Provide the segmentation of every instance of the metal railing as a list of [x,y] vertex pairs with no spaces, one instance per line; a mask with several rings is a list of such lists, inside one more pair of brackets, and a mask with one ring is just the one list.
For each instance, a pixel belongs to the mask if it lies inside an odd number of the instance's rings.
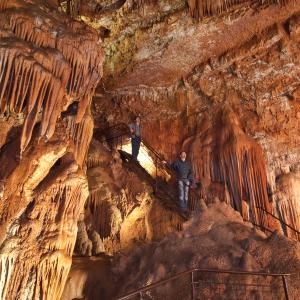
[[[265,216],[269,216],[272,219],[279,222],[280,225],[283,231],[284,235],[288,237],[292,238],[294,237],[289,236],[287,228],[288,229],[294,234],[296,240],[299,241],[300,241],[300,232],[296,229],[282,220],[283,219],[276,216],[272,213],[261,207],[257,206],[256,208],[260,210]],[[272,230],[264,228],[267,230],[272,231]]]
[[[287,278],[292,274],[277,274],[253,272],[230,271],[203,269],[195,268],[175,275],[171,277],[143,287],[135,291],[117,298],[118,300],[133,299],[155,299],[159,300],[164,299],[174,299],[173,295],[169,298],[163,286],[179,279],[181,280],[184,276],[190,276],[185,287],[180,289],[176,295],[177,299],[188,299],[180,297],[180,293],[190,291],[190,295],[189,299],[216,299],[244,299],[249,294],[257,296],[248,299],[262,299],[266,298],[277,299],[284,299],[289,300]],[[116,147],[124,145],[124,140],[129,139],[130,133],[128,126],[123,123],[111,127],[105,130],[102,135],[106,136],[106,141]],[[150,152],[156,168],[155,185],[155,190],[159,189],[158,180],[158,168],[165,168],[172,175],[176,175],[174,171],[166,165],[162,163],[163,157],[146,141],[142,138],[142,143]],[[266,216],[270,217],[296,234],[298,242],[300,236],[300,232],[273,214],[261,207],[256,207]],[[189,208],[191,211],[197,209],[197,202],[200,198],[199,195],[190,189]],[[274,229],[267,228],[262,224],[251,223],[267,234],[273,233]]]
[[[106,134],[106,140],[111,143],[117,145],[121,145],[121,149],[124,142],[124,138],[129,138],[130,132],[128,125],[124,123],[119,123],[104,130],[101,134],[105,136]],[[170,175],[175,178],[176,174],[174,170],[161,162],[165,160],[148,142],[143,139],[142,138],[142,142],[145,146],[151,153],[154,158],[154,162],[156,170],[155,183],[155,191],[159,190],[158,177],[158,168],[165,168]],[[286,237],[294,238],[288,235],[287,228],[291,231],[296,238],[297,241],[300,241],[300,231],[294,228],[290,225],[285,222],[280,218],[277,217],[272,213],[261,207],[257,206],[256,208],[260,210],[264,217],[268,217],[272,219],[276,222],[280,222],[282,228],[284,233]],[[195,211],[198,207],[200,197],[195,190],[191,189],[189,191],[189,211]],[[274,232],[274,229],[268,228],[262,224],[257,224],[252,221],[250,221],[254,226],[259,228],[267,234]]]
[[[124,123],[120,123],[103,130],[99,135],[106,136],[106,140],[112,147],[116,147],[120,145],[122,150],[124,143],[125,139],[129,139],[130,133],[129,127]],[[166,164],[163,163],[165,160],[159,152],[155,149],[143,138],[142,138],[141,142],[147,149],[150,153],[152,159],[155,166],[155,193],[160,189],[159,182],[159,169],[166,170],[167,173],[173,177],[171,178],[176,178],[176,172]],[[199,196],[194,189],[189,189],[189,211],[193,211],[197,209],[197,201],[199,200]],[[175,197],[169,194],[168,196]]]
[[138,299],[166,300],[183,299],[188,300],[207,299],[264,299],[289,300],[289,294],[287,278],[293,274],[285,274],[254,272],[209,269],[194,268],[177,274],[170,277],[145,286],[127,294],[118,297],[117,300]]

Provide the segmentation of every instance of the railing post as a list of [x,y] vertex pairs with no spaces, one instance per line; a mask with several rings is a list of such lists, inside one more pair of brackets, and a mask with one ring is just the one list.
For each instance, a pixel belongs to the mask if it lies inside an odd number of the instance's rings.
[[192,271],[191,274],[191,299],[194,300],[195,298],[195,294],[194,279],[194,271]]
[[139,294],[140,298],[139,296],[140,300],[143,300],[143,293],[141,291]]
[[288,300],[289,300],[288,290],[288,286],[286,278],[283,274],[282,276],[283,286],[284,287],[285,299]]

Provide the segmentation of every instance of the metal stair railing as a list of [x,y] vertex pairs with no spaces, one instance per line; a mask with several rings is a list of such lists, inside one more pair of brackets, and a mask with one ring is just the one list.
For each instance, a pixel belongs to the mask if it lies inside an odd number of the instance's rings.
[[[300,241],[300,232],[296,229],[294,228],[290,225],[285,222],[280,218],[276,216],[272,213],[261,207],[257,206],[255,207],[260,210],[266,216],[270,216],[272,219],[277,221],[280,222],[280,225],[290,229],[295,235],[298,242]],[[289,237],[288,234],[288,232],[284,232],[287,237]],[[266,229],[270,231],[272,230],[268,229]]]
[[[108,128],[102,131],[100,134],[106,136],[106,142],[112,142],[116,141],[116,145],[123,145],[124,137],[129,137],[130,133],[129,127],[124,123],[119,123]],[[165,168],[170,175],[175,178],[176,174],[174,170],[169,167],[169,166],[162,163],[164,160],[162,156],[144,139],[142,139],[142,142],[145,146],[152,154],[155,158],[156,177],[155,178],[155,189],[157,192],[158,186],[158,167]],[[264,216],[268,216],[275,220],[280,222],[281,226],[283,225],[291,230],[295,234],[297,242],[300,242],[300,231],[297,230],[290,225],[286,223],[280,218],[276,217],[275,215],[261,207],[257,206],[256,208],[262,212]],[[197,205],[200,197],[194,189],[189,189],[189,210],[193,211],[197,209]],[[262,224],[257,224],[252,221],[248,220],[256,227],[258,227],[266,233],[273,233],[274,230],[267,228]],[[287,234],[284,235],[288,236]]]
[[[116,145],[121,145],[121,150],[124,143],[124,137],[129,137],[130,133],[129,126],[124,123],[119,123],[108,128],[102,131],[102,135],[106,136],[106,141]],[[165,170],[174,178],[176,178],[176,174],[174,170],[170,168],[168,164],[164,164],[164,159],[159,152],[155,149],[154,149],[143,137],[141,141],[143,144],[152,155],[154,158],[154,162],[156,171],[155,182],[155,191],[157,191],[159,187],[158,184],[158,169],[160,168]],[[197,207],[197,201],[199,200],[199,196],[194,189],[189,189],[189,210],[194,211]]]
[[[189,276],[188,282],[189,283],[184,291],[186,294],[190,294],[189,299],[194,300],[199,299],[196,294],[203,293],[208,290],[210,296],[206,299],[215,299],[213,298],[209,298],[215,296],[224,297],[224,293],[231,291],[232,294],[230,299],[245,299],[247,291],[253,292],[253,290],[261,294],[265,293],[273,298],[274,300],[273,293],[281,294],[281,297],[276,299],[282,299],[289,300],[289,294],[287,278],[295,274],[285,273],[268,273],[258,272],[238,271],[228,270],[208,269],[195,268],[182,272],[178,273],[170,277],[145,286],[129,293],[123,295],[116,298],[116,300],[121,300],[136,299],[138,295],[140,300],[145,299],[144,296],[148,292],[155,293],[150,299],[161,299],[155,297],[156,288],[161,288],[166,284],[173,282],[177,279],[181,279],[180,282],[184,282],[184,277]],[[267,279],[277,280],[283,290],[276,289],[274,283],[270,283]],[[236,276],[236,280],[230,282],[230,276],[232,277]],[[224,280],[222,281],[222,275],[224,275]],[[262,282],[266,279],[266,283]],[[248,276],[248,278],[242,278]],[[232,296],[238,296],[236,298]],[[166,296],[165,294],[163,300]]]

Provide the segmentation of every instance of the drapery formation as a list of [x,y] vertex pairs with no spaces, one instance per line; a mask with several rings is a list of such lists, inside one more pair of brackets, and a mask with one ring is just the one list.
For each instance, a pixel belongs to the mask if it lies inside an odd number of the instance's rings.
[[79,107],[76,121],[80,122],[89,103],[89,99],[98,81],[102,75],[102,54],[99,50],[99,44],[98,37],[86,26],[80,23],[73,23],[65,24],[61,19],[62,15],[56,14],[50,8],[43,10],[33,3],[29,4],[19,0],[2,1],[0,5],[1,20],[0,25],[1,30],[0,49],[1,66],[0,81],[1,92],[0,97],[0,114],[4,116],[23,113],[25,117],[21,143],[21,151],[24,151],[29,144],[34,126],[40,117],[41,121],[40,136],[49,139],[53,135],[56,122],[58,118],[63,105],[66,101],[65,96],[67,95],[79,101]]
[[[277,180],[278,185],[278,189],[274,196],[280,218],[287,224],[288,224],[294,228],[298,231],[300,231],[300,206],[299,202],[300,192],[300,178],[299,174],[291,172],[292,173],[281,175]],[[282,224],[282,229],[284,233],[288,236],[293,238],[299,241],[300,235],[293,231],[288,227]]]
[[[196,19],[200,19],[206,16],[213,16],[227,11],[231,9],[235,6],[243,4],[247,5],[251,4],[251,0],[196,0],[189,0],[188,2],[190,14]],[[259,4],[263,5],[278,4],[283,5],[295,0],[259,0]]]
[[88,189],[84,163],[93,132],[93,120],[90,110],[91,98],[102,75],[103,54],[97,32],[83,24],[72,20],[57,10],[57,3],[39,0],[0,0],[0,128],[5,127],[4,133],[0,137],[0,181],[1,185],[0,220],[0,298],[4,300],[23,299],[60,299],[70,267],[77,234],[77,223],[88,195]]
[[258,207],[262,208],[272,213],[271,205],[268,198],[266,168],[263,153],[261,147],[251,138],[246,135],[241,128],[237,117],[229,107],[226,107],[212,120],[205,119],[200,126],[197,134],[185,141],[184,147],[190,153],[193,164],[196,179],[202,182],[208,181],[214,183],[224,183],[229,191],[231,205],[244,216],[249,216],[250,220],[255,223],[271,227],[273,225]]

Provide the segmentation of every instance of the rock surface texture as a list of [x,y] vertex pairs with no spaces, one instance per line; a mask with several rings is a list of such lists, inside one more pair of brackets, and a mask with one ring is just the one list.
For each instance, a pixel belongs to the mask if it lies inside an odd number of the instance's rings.
[[[300,231],[300,0],[38,0],[0,0],[0,300],[55,299],[106,299],[192,267],[201,267],[278,272],[300,272],[299,245],[296,241],[300,237],[282,222],[276,221],[272,215]],[[197,187],[198,210],[186,224],[180,213],[154,189],[153,178],[133,163],[127,162],[105,137],[108,127],[121,123],[128,124],[135,115],[141,115],[143,146],[148,144],[168,162],[173,161],[181,150],[185,150],[192,163]],[[268,237],[254,228],[252,222],[276,232]],[[299,298],[296,280],[291,285],[291,297]],[[185,300],[185,289],[178,284]],[[110,279],[110,284],[104,283],[106,274]],[[71,270],[73,252],[76,256]],[[151,151],[152,162],[156,159]]]
[[278,224],[270,221],[268,217],[263,216],[259,207],[279,217],[296,229],[300,229],[295,217],[299,212],[293,201],[298,193],[297,183],[283,187],[281,177],[298,178],[300,156],[299,47],[300,1],[209,1],[188,1],[190,13],[182,1],[150,1],[141,8],[129,9],[127,3],[113,15],[89,20],[90,24],[98,29],[104,27],[111,33],[104,39],[104,48],[106,55],[103,84],[98,90],[94,103],[94,110],[97,123],[96,127],[119,122],[127,123],[132,115],[142,115],[144,139],[168,160],[174,160],[181,149],[185,149],[193,163],[196,179],[201,183],[203,197],[210,198],[216,196],[227,201],[247,219],[282,230]]
[[[113,263],[113,270],[121,285],[118,294],[128,293],[140,286],[147,285],[169,277],[173,275],[193,268],[230,270],[257,271],[267,270],[271,272],[298,271],[300,266],[299,253],[299,243],[288,239],[275,233],[268,238],[249,223],[244,222],[240,214],[223,202],[211,205],[185,223],[181,232],[171,234],[158,243],[138,247],[129,253],[116,257]],[[244,294],[240,299],[248,298],[253,299],[284,299],[282,286],[281,282],[274,282],[274,287],[271,293],[262,290],[258,291],[254,284],[266,284],[265,278],[257,278],[253,276],[244,277],[240,275],[238,279],[227,275],[223,277],[219,275],[205,277],[201,279],[211,280],[210,292],[216,296],[218,288],[217,282],[225,282],[233,279],[241,284],[253,284],[252,288],[247,289],[248,294]],[[190,299],[190,274],[147,292],[147,296],[153,299]],[[205,288],[199,291],[204,299],[237,299],[235,291],[228,288],[224,290],[220,297],[205,297]],[[289,279],[289,290],[291,299],[298,299],[299,287],[294,277]]]
[[93,139],[87,159],[87,172],[89,187],[89,196],[85,205],[85,210],[79,223],[79,230],[76,248],[76,253],[87,256],[96,255],[100,253],[113,254],[118,251],[132,249],[136,244],[148,242],[161,239],[168,233],[179,230],[183,221],[182,217],[175,211],[165,206],[157,197],[153,195],[153,187],[146,179],[124,166],[118,152],[116,151],[110,151],[108,147],[103,145]]
[[0,0],[0,129],[0,171],[1,191],[0,214],[0,299],[60,299],[71,264],[77,233],[77,221],[88,196],[88,186],[84,162],[93,131],[93,119],[90,112],[91,97],[102,74],[103,55],[101,49],[101,45],[97,32],[82,23],[75,22],[59,12],[53,3],[44,1]]

